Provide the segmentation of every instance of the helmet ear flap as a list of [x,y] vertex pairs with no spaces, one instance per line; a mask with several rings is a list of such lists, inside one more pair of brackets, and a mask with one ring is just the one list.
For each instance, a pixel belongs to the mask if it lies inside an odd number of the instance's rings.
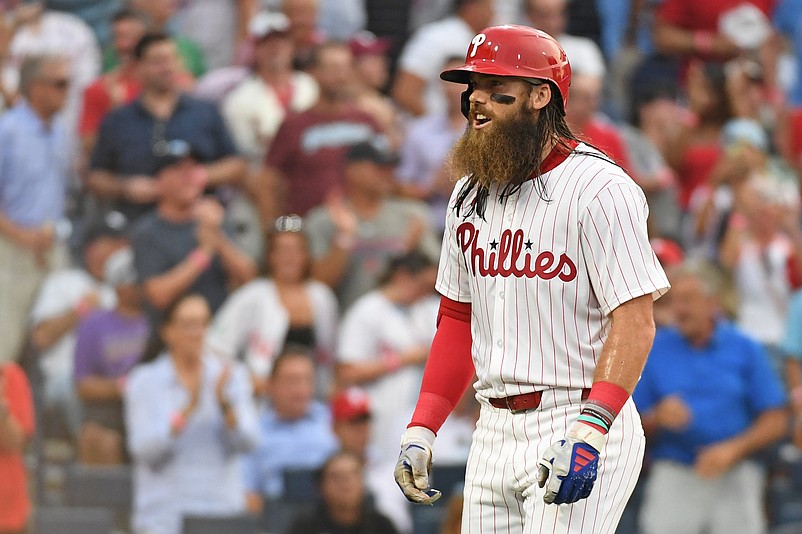
[[463,115],[467,118],[469,118],[470,106],[470,96],[473,92],[473,88],[469,86],[461,95],[461,111]]

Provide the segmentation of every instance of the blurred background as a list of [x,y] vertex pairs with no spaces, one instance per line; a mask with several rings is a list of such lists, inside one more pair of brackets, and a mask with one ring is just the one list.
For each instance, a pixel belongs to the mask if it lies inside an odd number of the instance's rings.
[[[802,231],[799,180],[802,164],[802,0],[0,0],[0,534],[40,533],[442,533],[459,532],[462,481],[478,406],[470,390],[438,435],[433,482],[446,495],[435,507],[411,507],[391,478],[400,437],[414,407],[440,301],[433,289],[448,200],[455,180],[445,160],[467,124],[460,110],[461,86],[439,81],[441,70],[460,64],[473,34],[495,23],[524,24],[549,32],[564,46],[574,71],[566,119],[577,136],[606,152],[645,192],[650,209],[649,232],[657,258],[686,291],[657,301],[654,318],[661,329],[693,341],[697,324],[728,325],[696,348],[710,359],[659,372],[677,377],[680,387],[649,379],[651,397],[636,395],[649,437],[643,472],[618,533],[802,532]],[[661,475],[666,461],[689,466],[688,496],[735,487],[735,473],[750,491],[731,502],[748,502],[754,525],[731,528],[727,508],[689,519],[654,492],[673,490]],[[730,445],[762,432],[759,446],[733,451]],[[782,418],[770,433],[762,416],[769,407]],[[687,518],[666,530],[649,517]],[[675,347],[659,335],[653,351],[673,354]],[[715,474],[702,466],[718,450]]]

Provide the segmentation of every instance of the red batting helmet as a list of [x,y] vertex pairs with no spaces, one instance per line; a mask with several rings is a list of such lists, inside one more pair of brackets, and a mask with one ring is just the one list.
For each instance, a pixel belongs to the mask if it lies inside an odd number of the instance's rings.
[[441,73],[441,80],[459,83],[468,83],[470,73],[479,73],[498,76],[511,76],[544,80],[552,82],[557,88],[562,99],[563,109],[567,101],[571,79],[571,69],[566,53],[556,40],[548,34],[532,27],[517,25],[502,25],[486,28],[474,36],[468,48],[464,65]]

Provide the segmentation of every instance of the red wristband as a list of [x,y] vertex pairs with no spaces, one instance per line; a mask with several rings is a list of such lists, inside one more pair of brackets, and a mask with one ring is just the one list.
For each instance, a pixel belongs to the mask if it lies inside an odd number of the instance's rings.
[[199,248],[192,251],[187,258],[189,262],[201,271],[205,271],[209,266],[211,262],[211,257],[209,253],[202,249]]
[[615,384],[608,382],[595,382],[592,387],[588,397],[587,402],[593,402],[601,405],[611,412],[613,416],[617,416],[631,395],[623,388]]

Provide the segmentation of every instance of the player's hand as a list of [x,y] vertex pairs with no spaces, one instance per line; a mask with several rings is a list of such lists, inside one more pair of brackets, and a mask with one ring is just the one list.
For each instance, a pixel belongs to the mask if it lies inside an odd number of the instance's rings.
[[407,428],[402,438],[400,455],[394,471],[394,475],[396,482],[408,500],[414,503],[431,505],[441,497],[441,491],[429,487],[428,481],[432,463],[432,446],[435,436],[433,432],[425,427],[415,426]]
[[589,496],[597,476],[599,453],[605,441],[605,436],[598,430],[578,422],[565,438],[550,446],[539,461],[537,479],[539,487],[546,487],[544,502],[558,504],[568,504],[576,502]]

